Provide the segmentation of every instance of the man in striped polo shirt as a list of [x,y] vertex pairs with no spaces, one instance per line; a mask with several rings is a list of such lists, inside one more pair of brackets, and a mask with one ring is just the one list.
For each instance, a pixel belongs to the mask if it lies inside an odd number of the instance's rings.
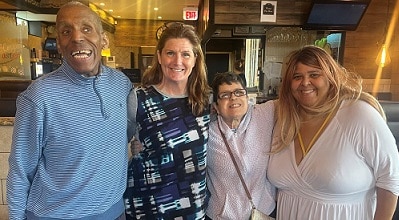
[[70,1],[59,10],[56,21],[57,39],[57,47],[63,58],[63,63],[58,69],[37,79],[18,97],[11,153],[9,159],[10,168],[7,181],[7,197],[10,220],[33,219],[37,220],[70,219],[88,220],[95,219],[107,220],[124,219],[124,206],[122,198],[126,185],[127,159],[127,115],[126,100],[132,86],[128,78],[122,73],[101,64],[101,49],[107,47],[109,42],[97,14],[84,4]]

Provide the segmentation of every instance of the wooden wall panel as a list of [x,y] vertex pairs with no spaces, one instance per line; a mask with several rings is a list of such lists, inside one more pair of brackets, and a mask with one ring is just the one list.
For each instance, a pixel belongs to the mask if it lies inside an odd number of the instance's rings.
[[164,24],[165,21],[149,20],[128,20],[118,20],[118,24],[116,25],[116,29],[114,34],[115,40],[115,46],[127,46],[131,47],[136,46],[155,46],[157,42],[155,35],[156,31],[160,26]]
[[398,42],[399,40],[397,36],[399,36],[399,28],[396,28],[395,38],[393,40],[395,41],[394,45],[391,46],[391,57],[392,61],[390,65],[392,69],[390,76],[391,82],[391,86],[392,100],[394,100],[399,101],[399,47]]
[[[388,7],[388,1],[372,0],[356,31],[348,31],[346,34],[346,38],[344,58],[344,66],[349,69],[353,69],[366,79],[371,79],[375,78],[378,67],[375,62],[377,56],[382,42],[383,42],[385,35],[385,30],[388,28],[386,23],[389,23],[391,14],[394,7],[393,0],[389,6],[390,11],[387,15]],[[393,68],[393,65],[389,65],[383,69],[382,76],[383,79],[390,79],[393,71],[397,73],[399,70]],[[397,40],[392,42],[391,49],[398,48]],[[398,60],[392,60],[392,62],[399,62]]]
[[260,13],[261,1],[257,0],[250,0],[246,1],[240,0],[234,0],[230,1],[226,0],[215,0],[215,18],[214,20],[216,25],[231,24],[239,24],[262,25],[288,25],[292,26],[301,25],[304,21],[310,8],[311,0],[279,0],[277,4],[277,13],[276,22],[271,23],[265,22],[260,22]]
[[9,4],[5,2],[2,2],[1,0],[0,5],[0,9],[3,10],[13,10],[18,9],[16,6]]
[[[156,46],[157,42],[156,37],[156,30],[161,26],[168,22],[172,22],[174,21],[154,20],[140,20],[124,19],[120,19],[117,24],[114,35],[115,39],[115,46],[126,46],[130,47],[151,46]],[[195,26],[193,21],[187,21],[183,22]]]

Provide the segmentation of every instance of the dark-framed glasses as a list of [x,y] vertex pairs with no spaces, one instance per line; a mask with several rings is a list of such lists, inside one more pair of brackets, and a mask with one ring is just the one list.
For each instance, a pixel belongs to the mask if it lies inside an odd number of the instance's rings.
[[247,93],[248,92],[244,89],[236,89],[236,90],[229,92],[223,92],[218,94],[218,98],[223,100],[230,99],[234,93],[234,96],[238,97],[245,96]]

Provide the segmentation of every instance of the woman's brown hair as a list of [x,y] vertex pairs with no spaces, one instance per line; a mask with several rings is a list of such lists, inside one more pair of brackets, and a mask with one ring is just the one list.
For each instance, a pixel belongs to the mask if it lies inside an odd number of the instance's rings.
[[187,86],[188,100],[194,115],[199,115],[205,111],[205,109],[209,107],[209,99],[210,89],[207,80],[206,68],[204,56],[201,46],[201,42],[193,26],[178,22],[166,23],[157,45],[151,68],[144,73],[142,80],[142,85],[147,86],[159,84],[163,78],[161,67],[158,61],[157,51],[161,53],[166,43],[170,39],[176,39],[181,38],[188,39],[193,46],[193,52],[196,57],[196,63],[188,79]]

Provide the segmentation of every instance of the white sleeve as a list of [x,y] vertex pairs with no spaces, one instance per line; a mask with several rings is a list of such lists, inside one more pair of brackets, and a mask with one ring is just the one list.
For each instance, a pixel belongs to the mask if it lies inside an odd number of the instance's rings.
[[372,169],[376,182],[376,187],[382,188],[392,192],[396,195],[399,195],[399,153],[397,148],[395,139],[386,122],[374,108],[366,103],[362,102],[363,103],[357,106],[361,107],[355,111],[362,115],[363,120],[361,120],[364,126],[363,131],[358,133],[359,135],[359,141],[363,142],[362,145],[364,146],[362,150],[365,161]]
[[127,108],[128,126],[127,130],[128,140],[129,142],[136,133],[136,126],[137,128],[136,120],[137,110],[138,104],[137,99],[136,88],[132,89],[128,97],[127,104]]

